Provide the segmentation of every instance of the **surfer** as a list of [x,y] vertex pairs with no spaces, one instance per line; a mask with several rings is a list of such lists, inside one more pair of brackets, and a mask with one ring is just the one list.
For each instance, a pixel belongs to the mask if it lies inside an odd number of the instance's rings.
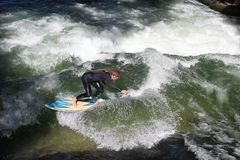
[[[85,72],[82,76],[81,78],[85,91],[86,92],[79,95],[76,97],[76,101],[80,101],[82,99],[93,96],[99,96],[98,95],[103,93],[104,91],[103,84],[109,85],[110,87],[114,88],[123,94],[128,94],[128,90],[121,90],[112,82],[120,78],[120,71],[117,69],[111,68],[108,68],[104,69],[99,69]],[[94,86],[92,87],[96,88],[96,93],[93,95],[92,94],[91,86]]]

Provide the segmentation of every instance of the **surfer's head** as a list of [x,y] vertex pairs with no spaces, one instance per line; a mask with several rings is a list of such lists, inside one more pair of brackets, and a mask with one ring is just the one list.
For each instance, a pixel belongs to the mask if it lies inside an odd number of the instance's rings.
[[112,73],[111,78],[112,80],[116,80],[119,79],[119,76],[117,76],[113,74]]
[[120,71],[118,69],[114,68],[109,68],[111,69],[106,70],[110,75],[112,80],[116,80],[119,79],[120,75]]
[[98,69],[95,71],[102,71],[106,72],[110,74],[112,80],[116,80],[120,78],[120,70],[116,68],[105,68],[103,69]]

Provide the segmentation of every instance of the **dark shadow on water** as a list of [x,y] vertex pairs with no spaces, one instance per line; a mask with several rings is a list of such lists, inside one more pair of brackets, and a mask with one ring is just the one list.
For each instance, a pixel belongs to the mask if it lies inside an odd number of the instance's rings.
[[150,149],[138,148],[130,150],[113,151],[111,150],[102,150],[104,149],[94,151],[72,152],[62,153],[58,153],[50,155],[46,155],[41,157],[33,158],[31,159],[38,160],[91,160],[135,160],[133,159],[142,160],[196,160],[194,153],[190,152],[186,146],[184,145],[184,141],[182,137],[177,135],[172,137],[171,137],[164,140],[159,143],[154,147]]
[[13,133],[12,133],[11,137],[1,136],[0,137],[0,159],[3,160],[13,159],[14,155],[27,145],[32,142],[33,142],[46,134],[47,134],[53,124],[57,123],[56,122],[55,112],[49,111],[50,110],[43,108],[45,109],[42,109],[39,117],[38,118],[38,123],[36,123],[32,125],[23,126],[19,128]]

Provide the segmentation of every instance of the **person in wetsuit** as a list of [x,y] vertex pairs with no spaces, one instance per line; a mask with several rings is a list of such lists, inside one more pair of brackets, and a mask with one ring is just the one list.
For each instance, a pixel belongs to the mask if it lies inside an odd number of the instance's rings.
[[108,68],[106,69],[101,69],[90,71],[84,73],[81,78],[85,91],[86,92],[81,94],[76,97],[77,101],[87,97],[93,96],[92,93],[91,87],[92,85],[95,89],[96,87],[96,92],[94,95],[94,96],[98,96],[100,94],[104,92],[103,84],[109,85],[110,87],[114,88],[123,94],[127,94],[128,92],[128,90],[121,90],[112,82],[120,78],[120,71],[117,69]]

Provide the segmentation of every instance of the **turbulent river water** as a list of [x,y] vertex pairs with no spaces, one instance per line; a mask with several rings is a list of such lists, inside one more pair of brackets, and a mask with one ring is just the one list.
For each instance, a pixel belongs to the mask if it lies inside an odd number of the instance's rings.
[[[0,131],[0,159],[72,159],[81,157],[80,159],[166,159],[235,160],[240,159],[240,19],[232,17],[228,17],[212,10],[195,0],[65,0],[2,0],[0,4]],[[113,89],[107,87],[102,98],[109,99],[97,107],[84,112],[55,112],[45,108],[44,104],[59,97],[76,96],[84,90],[79,78],[85,71],[105,67],[116,67],[121,69],[121,79],[115,82],[120,88],[129,90],[129,94],[124,96]]]

